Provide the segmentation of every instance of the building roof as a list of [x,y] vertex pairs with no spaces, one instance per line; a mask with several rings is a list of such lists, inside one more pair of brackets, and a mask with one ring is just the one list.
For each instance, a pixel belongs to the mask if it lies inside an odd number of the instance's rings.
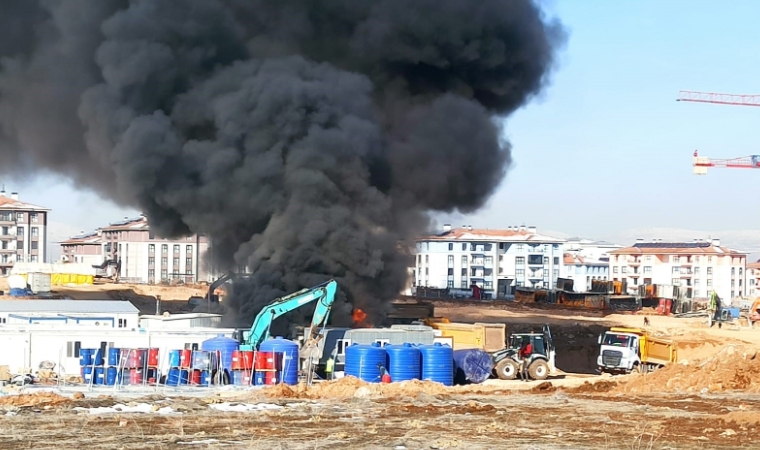
[[715,245],[711,242],[703,241],[695,241],[693,242],[639,242],[632,246],[610,251],[610,255],[647,254],[686,254],[727,255],[745,255],[747,253],[725,247]]
[[108,300],[4,300],[0,302],[0,312],[7,313],[58,313],[62,314],[81,313],[118,313],[127,314],[132,313],[136,314],[140,312],[133,304],[128,301]]
[[0,209],[5,210],[11,209],[15,210],[26,211],[49,211],[51,209],[23,202],[9,197],[0,196]]
[[137,218],[127,219],[122,221],[111,223],[107,226],[100,229],[103,231],[120,231],[137,230],[135,231],[144,230],[150,230],[147,219],[144,215]]
[[609,262],[595,259],[586,258],[580,255],[569,253],[564,253],[563,257],[563,261],[565,265],[574,265],[597,266],[607,266]]
[[538,234],[534,228],[492,229],[484,229],[456,228],[449,231],[445,231],[436,235],[432,235],[418,239],[422,241],[430,240],[441,241],[478,241],[501,242],[528,242],[532,241],[539,242],[565,242],[564,239]]
[[96,232],[75,236],[59,243],[62,245],[100,245],[102,242],[101,236]]
[[760,261],[757,262],[749,263],[747,265],[748,270],[749,269],[760,269]]

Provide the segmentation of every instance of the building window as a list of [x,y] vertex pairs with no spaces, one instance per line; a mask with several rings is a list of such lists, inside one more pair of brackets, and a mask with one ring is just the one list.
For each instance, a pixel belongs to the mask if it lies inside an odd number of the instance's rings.
[[676,266],[672,267],[672,272],[673,274],[677,274],[680,273],[680,267]]
[[709,288],[712,287],[712,280],[708,279],[706,282],[706,286]]
[[32,241],[31,244],[31,249],[33,250],[37,250],[38,248],[38,241]]
[[186,269],[185,271],[186,275],[192,275],[192,266],[188,265],[187,267],[186,265]]
[[553,276],[555,279],[559,277],[559,269],[554,269],[553,272]]
[[675,286],[679,286],[680,283],[680,279],[678,278],[673,278],[672,281],[672,285]]
[[644,266],[643,271],[644,274],[650,274],[652,271],[652,267],[650,266]]
[[672,263],[678,264],[679,262],[680,264],[680,257],[678,256],[673,256],[672,259]]
[[68,341],[67,344],[67,357],[72,358],[79,358],[80,356],[81,342],[79,341]]
[[155,265],[155,258],[153,257],[149,257],[148,260],[148,264],[151,265]]
[[462,264],[463,267],[467,267],[468,263],[468,257],[466,256],[462,256],[461,260]]
[[454,257],[453,255],[449,255],[448,258],[448,267],[450,267],[450,268],[454,266]]
[[454,287],[454,281],[452,280],[448,280],[447,286],[450,290],[451,289]]
[[516,247],[516,249],[518,253],[522,252],[524,248],[524,244],[517,244]]
[[167,254],[168,252],[168,246],[167,244],[163,244],[162,247],[162,254]]
[[425,255],[425,262],[426,266],[429,265],[429,255]]
[[559,265],[559,257],[554,257],[553,260],[553,264],[555,265]]
[[731,275],[734,276],[736,272],[735,268],[733,266],[731,269]]
[[166,266],[168,263],[168,259],[167,257],[163,257],[162,256],[161,261],[162,266]]
[[180,245],[174,245],[173,248],[173,253],[175,254],[179,254],[180,252]]
[[712,262],[712,256],[708,256],[708,264],[711,264]]
[[155,279],[155,269],[149,269],[148,272],[148,276],[151,280]]
[[37,255],[34,255],[30,256],[30,262],[38,262],[38,257]]
[[38,221],[38,213],[30,213],[30,221],[33,223],[37,223]]
[[31,235],[34,237],[38,237],[39,235],[39,228],[37,227],[32,227],[31,230]]
[[516,269],[516,277],[524,277],[525,273],[525,270],[523,269]]
[[454,273],[454,269],[452,268],[448,268],[447,273],[448,276],[453,277]]
[[191,258],[186,258],[186,268],[192,268],[193,263],[193,259]]
[[700,256],[698,255],[694,256],[693,259],[694,263],[699,263],[700,261]]
[[468,284],[466,279],[463,279],[461,282],[461,287],[462,289],[466,289],[468,288]]
[[491,256],[486,256],[485,259],[485,264],[488,268],[489,267],[493,265],[493,257]]
[[493,286],[492,281],[485,281],[484,284],[484,288],[487,289],[493,289]]
[[549,257],[543,257],[543,263],[544,265],[548,265],[549,263]]
[[618,273],[618,266],[613,266],[613,273]]
[[462,245],[462,251],[466,251],[467,247],[467,245],[468,244],[464,243]]
[[162,280],[166,280],[168,277],[167,271],[168,270],[165,269],[161,270],[161,278]]
[[695,279],[694,282],[694,286],[695,288],[699,288],[700,284],[700,280],[699,279]]
[[453,243],[449,243],[448,245],[448,249],[449,251],[453,251]]
[[517,266],[524,265],[525,263],[525,257],[516,257],[515,259],[515,263]]
[[178,267],[179,265],[180,258],[176,257],[174,258],[173,259],[173,266]]
[[24,234],[24,227],[17,227],[17,236],[23,236]]
[[707,270],[707,275],[710,276],[713,274],[713,269],[712,267],[708,267]]
[[188,254],[192,254],[193,252],[193,246],[191,245],[186,245],[186,253]]
[[149,244],[149,253],[153,254],[154,252],[155,254],[155,244]]
[[621,272],[623,273],[627,273],[627,268],[626,266],[622,266],[621,268]]
[[24,213],[19,212],[18,214],[17,212],[17,221],[22,222],[24,221]]

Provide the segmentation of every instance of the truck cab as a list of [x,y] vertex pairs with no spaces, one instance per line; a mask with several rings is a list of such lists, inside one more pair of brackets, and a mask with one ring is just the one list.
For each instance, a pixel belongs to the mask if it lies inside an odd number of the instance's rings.
[[601,372],[623,372],[627,373],[637,369],[641,365],[639,336],[633,333],[617,332],[608,331],[599,337],[600,351],[597,362]]

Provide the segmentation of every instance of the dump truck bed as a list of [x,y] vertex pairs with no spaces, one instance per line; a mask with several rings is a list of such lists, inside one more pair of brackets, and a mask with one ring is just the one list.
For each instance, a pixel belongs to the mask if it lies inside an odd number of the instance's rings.
[[474,324],[428,321],[426,324],[441,332],[441,336],[453,338],[454,350],[476,348],[481,349],[487,352],[494,352],[504,348],[506,340],[506,324],[494,324],[478,323]]
[[666,365],[677,361],[677,353],[676,346],[672,341],[664,339],[656,338],[649,336],[645,336],[642,340],[641,354],[642,362]]

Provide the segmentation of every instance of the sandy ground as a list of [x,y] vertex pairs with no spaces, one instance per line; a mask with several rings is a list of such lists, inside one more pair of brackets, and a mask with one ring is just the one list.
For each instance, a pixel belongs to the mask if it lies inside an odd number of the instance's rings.
[[[70,400],[71,392],[64,391],[65,397],[0,396],[0,449],[89,447],[95,449],[179,448],[306,449],[336,448],[379,449],[685,449],[760,448],[755,439],[760,429],[760,330],[729,326],[708,328],[704,319],[685,319],[649,315],[649,330],[656,335],[669,336],[677,342],[680,362],[646,375],[600,376],[592,374],[598,349],[595,337],[608,326],[643,326],[643,314],[604,314],[499,304],[436,302],[436,315],[463,322],[506,322],[508,332],[518,332],[550,323],[557,347],[557,365],[563,372],[544,383],[492,380],[480,385],[447,388],[433,383],[412,382],[370,386],[350,378],[309,388],[281,386],[248,392],[216,391],[194,396],[168,394],[160,389],[148,398],[113,396],[112,390],[86,391],[84,399]],[[155,295],[161,295],[164,310],[185,311],[190,295],[205,295],[205,287],[136,286],[107,284],[80,288],[60,288],[57,293],[73,299],[130,300],[146,314],[155,311]],[[120,402],[128,406],[146,404],[147,412],[112,412],[104,415],[88,408],[111,408]],[[226,405],[231,412],[218,411],[211,405]]]

